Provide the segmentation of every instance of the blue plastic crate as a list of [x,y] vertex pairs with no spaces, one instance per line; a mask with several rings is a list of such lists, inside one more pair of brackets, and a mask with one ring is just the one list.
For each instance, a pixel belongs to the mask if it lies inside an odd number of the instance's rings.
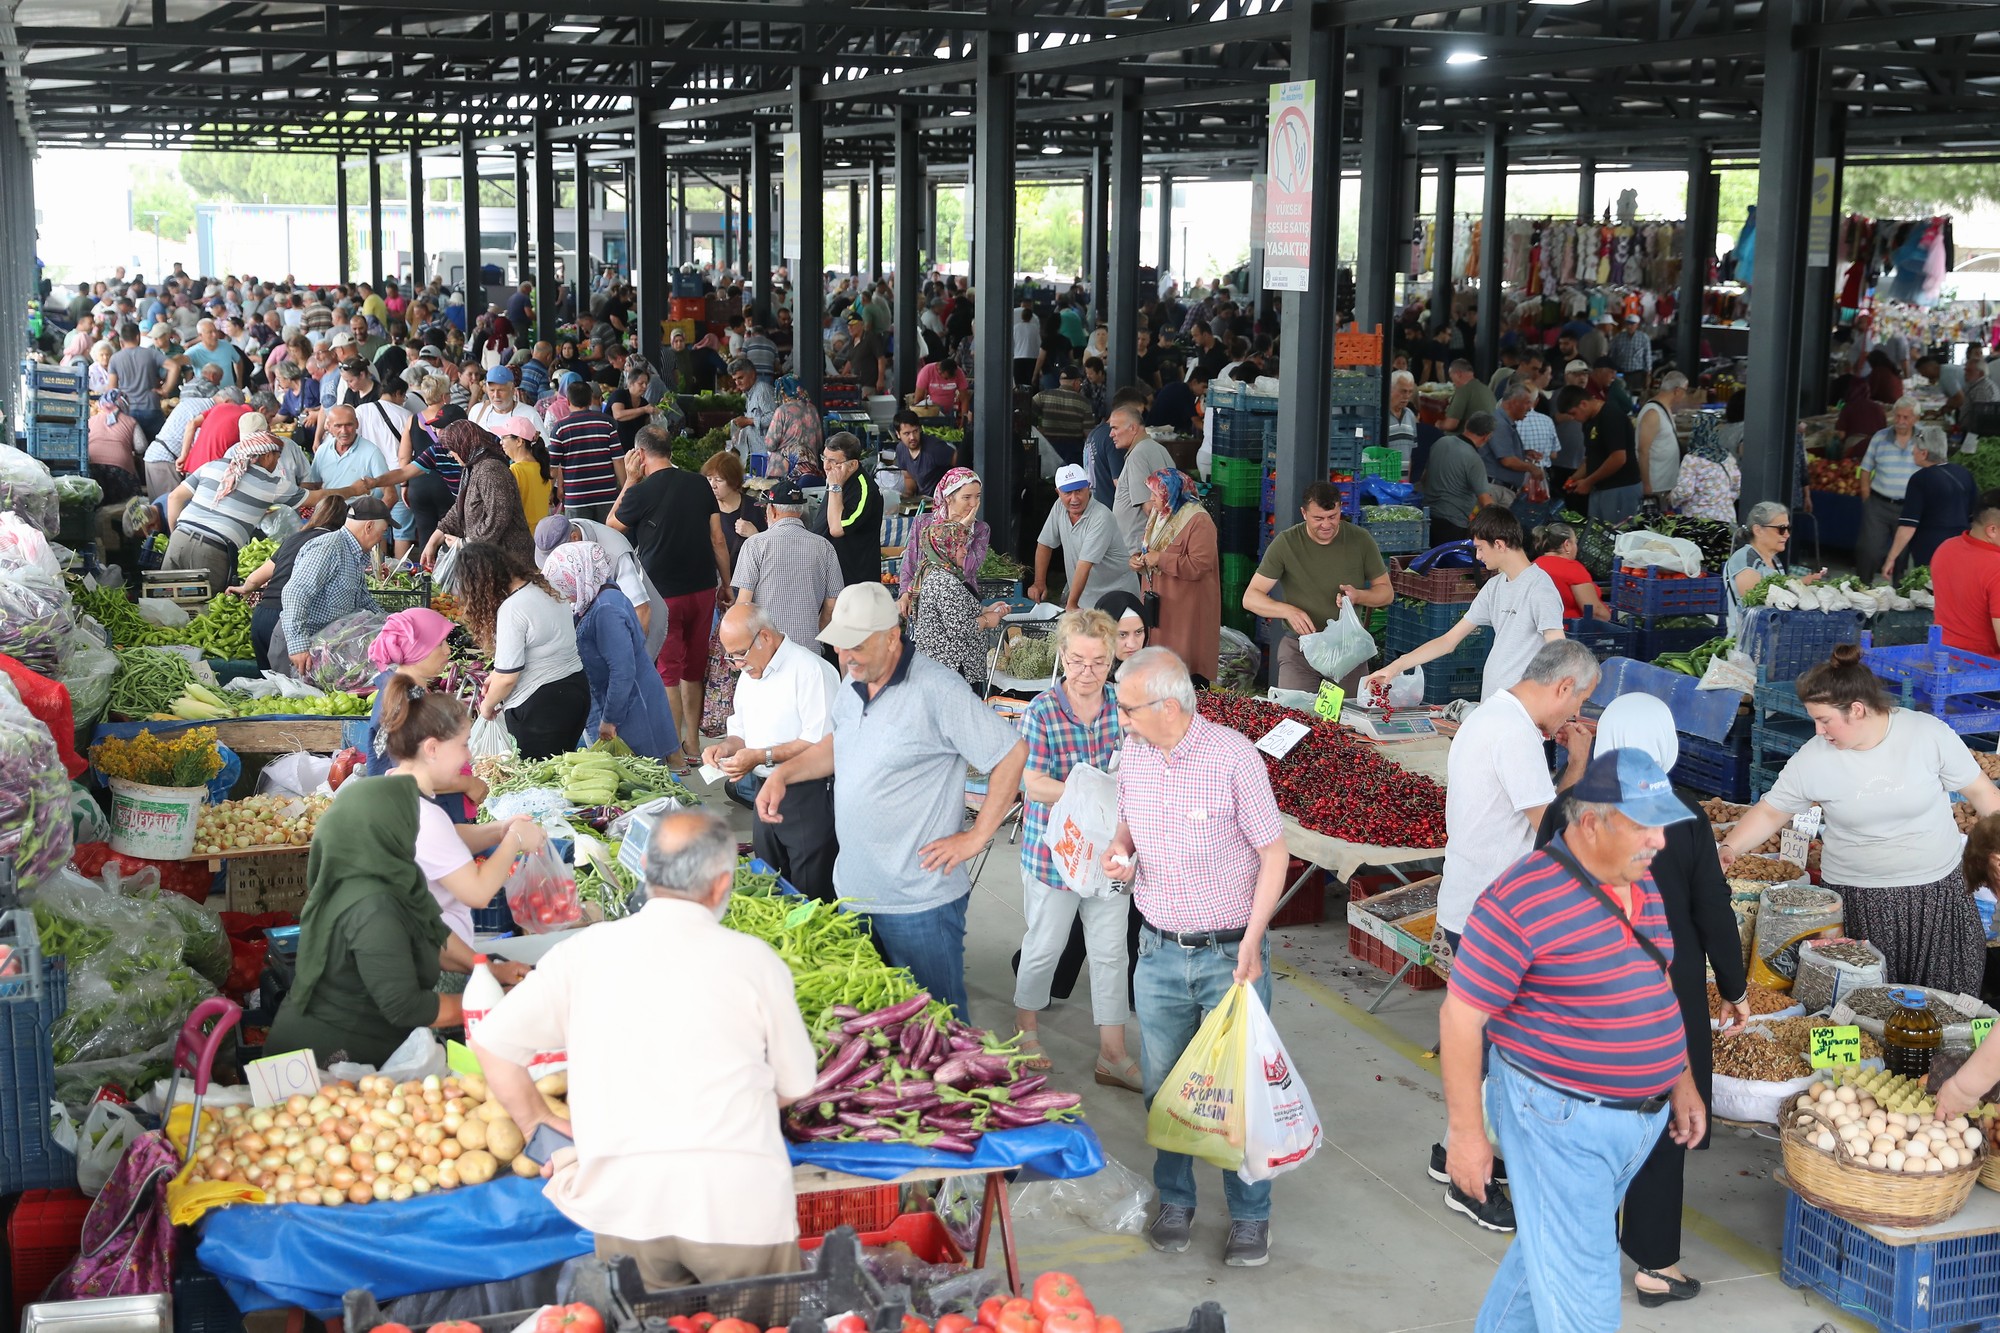
[[1815,734],[1812,723],[1798,719],[1780,718],[1767,723],[1760,722],[1753,727],[1751,733],[1752,757],[1757,764],[1773,768],[1781,768],[1784,762],[1799,751]]
[[1379,408],[1384,400],[1384,382],[1378,369],[1370,367],[1334,371],[1328,377],[1329,401],[1337,412],[1343,409],[1359,408]]
[[2000,1231],[1891,1244],[1865,1228],[1812,1205],[1788,1191],[1780,1276],[1788,1286],[1813,1290],[1846,1309],[1860,1313],[1887,1333],[1942,1333],[1946,1330],[1990,1330],[2000,1326]]
[[[1405,652],[1446,632],[1463,618],[1468,608],[1468,604],[1452,603],[1413,603],[1399,597],[1386,608],[1387,633],[1397,653]],[[1482,627],[1473,632],[1474,637],[1485,632]]]
[[1615,610],[1643,617],[1707,614],[1720,615],[1726,610],[1722,577],[1673,578],[1661,576],[1658,570],[1649,568],[1641,573],[1629,573],[1622,569],[1613,570],[1610,602]]
[[1879,648],[1864,643],[1861,661],[1892,686],[1905,683],[1920,694],[1935,699],[1953,695],[2000,692],[2000,660],[1943,645],[1939,628],[1933,625],[1926,644]]
[[1593,617],[1564,621],[1565,636],[1588,646],[1601,663],[1611,657],[1633,657],[1636,641],[1636,630],[1631,626],[1620,622],[1600,620]]
[[1232,554],[1248,554],[1255,550],[1263,528],[1264,516],[1260,510],[1251,508],[1225,507],[1215,516],[1217,528],[1217,544],[1221,552]]
[[1861,620],[1859,611],[1778,610],[1758,607],[1747,609],[1737,643],[1758,665],[1760,678],[1772,681],[1790,681],[1827,660],[1836,646],[1860,642]]
[[1353,481],[1338,481],[1332,483],[1341,497],[1343,517],[1349,521],[1358,521],[1361,509],[1360,501],[1359,484]]
[[1451,665],[1452,659],[1443,659],[1424,665],[1425,679],[1424,704],[1437,705],[1460,699],[1479,701],[1483,689],[1484,669],[1483,658],[1477,666]]
[[1681,732],[1719,742],[1729,737],[1745,695],[1733,690],[1700,690],[1695,678],[1641,661],[1620,657],[1607,659],[1589,701],[1601,708],[1623,693],[1648,693],[1667,703]]
[[1906,646],[1927,643],[1934,618],[1932,609],[1919,607],[1909,610],[1880,612],[1868,618],[1867,629],[1873,646],[1880,647]]
[[1760,670],[1754,697],[1754,706],[1759,716],[1770,714],[1804,718],[1809,716],[1804,705],[1799,699],[1794,681],[1775,681],[1766,679]]
[[1328,437],[1328,468],[1331,473],[1355,474],[1361,466],[1363,449],[1380,444],[1379,425],[1374,416],[1337,412],[1331,418]]
[[1421,517],[1417,519],[1395,519],[1384,521],[1372,520],[1371,515],[1384,506],[1363,506],[1360,515],[1361,523],[1375,539],[1378,547],[1384,554],[1419,554],[1428,550],[1429,508],[1423,508]]
[[511,913],[505,894],[496,894],[491,904],[485,908],[473,908],[471,913],[475,932],[479,934],[509,934],[517,932],[517,925]]
[[1757,763],[1753,761],[1749,771],[1749,800],[1753,802],[1762,798],[1776,785],[1781,768]]
[[83,423],[37,421],[31,419],[26,421],[22,435],[23,448],[32,456],[48,464],[76,467],[80,471],[87,470],[88,431]]
[[45,966],[31,912],[21,909],[0,913],[0,943],[9,947],[7,976],[0,977],[0,1197],[27,1190],[74,1187],[76,1176],[74,1157],[54,1142],[50,1129],[48,1111],[55,1085],[50,1037],[53,1021],[60,1014],[66,986],[62,968]]
[[1939,698],[1906,687],[1901,693],[1904,706],[1935,715],[1954,731],[1963,736],[2000,734],[2000,695],[1950,695]]
[[[1724,632],[1719,624],[1712,623],[1706,626],[1668,628],[1642,621],[1626,621],[1634,630],[1632,656],[1650,662],[1664,654],[1687,652],[1720,636]],[[1687,677],[1692,684],[1695,678]]]
[[1266,453],[1275,450],[1276,434],[1276,416],[1236,411],[1220,410],[1216,412],[1213,436],[1213,451],[1217,456],[1245,460],[1254,460],[1263,467]]
[[1247,412],[1273,416],[1277,412],[1279,399],[1275,396],[1251,392],[1250,386],[1238,381],[1217,381],[1211,383],[1207,396],[1207,403],[1210,409]]
[[1698,792],[1745,804],[1749,803],[1750,747],[1748,737],[1743,737],[1718,744],[1701,737],[1683,733],[1679,737],[1679,756],[1670,776],[1674,783]]

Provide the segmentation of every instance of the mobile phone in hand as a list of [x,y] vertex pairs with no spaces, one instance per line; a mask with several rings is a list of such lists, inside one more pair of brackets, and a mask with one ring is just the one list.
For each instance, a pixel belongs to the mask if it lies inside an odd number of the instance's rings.
[[538,1164],[546,1164],[554,1154],[562,1148],[574,1146],[574,1140],[543,1123],[537,1129],[526,1145],[524,1150],[529,1159]]

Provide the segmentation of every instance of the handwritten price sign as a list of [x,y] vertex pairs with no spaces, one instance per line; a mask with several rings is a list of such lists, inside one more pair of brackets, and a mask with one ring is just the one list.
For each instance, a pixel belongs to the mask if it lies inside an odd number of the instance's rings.
[[1320,717],[1329,721],[1337,721],[1343,707],[1345,695],[1343,690],[1337,685],[1330,682],[1322,682],[1315,700],[1314,711]]
[[1816,1069],[1860,1064],[1861,1058],[1861,1031],[1858,1025],[1820,1027],[1812,1029],[1809,1056],[1811,1066]]

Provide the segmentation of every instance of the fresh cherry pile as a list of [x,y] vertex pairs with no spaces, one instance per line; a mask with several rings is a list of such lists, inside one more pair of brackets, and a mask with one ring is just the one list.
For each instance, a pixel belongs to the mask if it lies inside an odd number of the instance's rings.
[[1205,718],[1258,740],[1283,719],[1307,721],[1313,729],[1280,760],[1264,757],[1279,808],[1309,830],[1349,841],[1389,847],[1441,848],[1445,841],[1445,791],[1436,782],[1400,767],[1367,742],[1361,741],[1335,723],[1318,720],[1268,702],[1215,692],[1202,692],[1198,709]]

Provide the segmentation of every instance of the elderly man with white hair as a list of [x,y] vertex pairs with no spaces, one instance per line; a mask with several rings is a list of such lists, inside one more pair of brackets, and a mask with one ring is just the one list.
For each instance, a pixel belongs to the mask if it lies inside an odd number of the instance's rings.
[[1406,480],[1415,481],[1411,467],[1418,440],[1417,430],[1419,423],[1415,408],[1416,380],[1408,370],[1398,370],[1391,373],[1389,384],[1388,425],[1385,441],[1387,447],[1394,449],[1402,456]]
[[197,342],[186,349],[184,355],[195,370],[200,371],[211,365],[221,367],[223,388],[243,387],[238,367],[242,359],[240,351],[223,339],[217,320],[206,318],[197,323]]

